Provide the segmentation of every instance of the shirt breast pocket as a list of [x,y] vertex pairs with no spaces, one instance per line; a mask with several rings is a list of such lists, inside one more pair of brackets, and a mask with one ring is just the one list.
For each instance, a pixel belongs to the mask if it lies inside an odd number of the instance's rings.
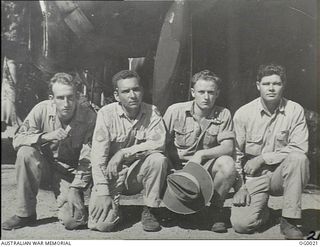
[[217,139],[218,131],[218,127],[215,126],[215,127],[210,128],[206,130],[206,133],[205,133],[203,142],[204,148],[211,148],[217,145]]
[[247,136],[246,149],[246,153],[251,155],[256,156],[261,154],[262,146],[263,136],[258,134],[254,134],[256,135],[251,135]]
[[177,146],[182,147],[188,148],[188,147],[192,146],[195,140],[194,141],[193,133],[194,129],[192,127],[186,128],[182,128],[176,127],[178,128],[174,128],[175,136],[175,141]]
[[275,147],[276,149],[280,149],[288,145],[288,138],[289,132],[288,130],[284,130],[282,131],[281,131],[276,134],[276,138]]

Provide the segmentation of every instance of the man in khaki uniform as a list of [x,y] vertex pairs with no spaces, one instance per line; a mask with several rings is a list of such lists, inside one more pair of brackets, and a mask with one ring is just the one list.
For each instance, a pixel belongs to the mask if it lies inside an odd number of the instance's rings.
[[235,113],[234,120],[236,135],[236,164],[239,172],[245,175],[242,185],[235,195],[232,209],[231,220],[234,230],[240,233],[248,233],[253,232],[267,221],[269,217],[269,212],[267,207],[269,195],[279,196],[283,194],[283,205],[280,226],[281,231],[287,239],[302,239],[303,235],[297,225],[301,216],[301,197],[303,189],[309,178],[309,162],[306,156],[308,149],[308,131],[303,108],[297,103],[282,97],[286,82],[286,76],[284,68],[279,65],[269,64],[260,66],[257,77],[257,87],[260,93],[260,97],[243,106]]
[[161,228],[159,223],[154,214],[155,208],[159,207],[161,201],[160,197],[162,188],[167,174],[168,164],[167,160],[163,153],[165,145],[165,138],[166,134],[163,121],[156,107],[142,102],[143,90],[141,86],[139,75],[136,72],[128,70],[124,70],[114,75],[112,81],[114,88],[114,94],[115,98],[118,102],[107,105],[99,110],[95,129],[93,139],[92,165],[94,186],[89,208],[89,228],[101,231],[111,231],[118,222],[119,218],[119,198],[120,194],[136,194],[143,190],[143,194],[144,206],[141,220],[144,231],[159,231]]
[[87,214],[84,207],[83,192],[88,186],[91,180],[90,154],[91,148],[91,143],[96,117],[96,113],[87,105],[78,103],[75,79],[71,75],[64,73],[58,73],[53,76],[50,82],[51,99],[39,103],[33,108],[14,137],[13,144],[14,148],[18,151],[15,165],[17,174],[17,209],[15,215],[2,224],[3,230],[9,230],[23,227],[32,224],[36,221],[36,207],[38,190],[42,182],[50,182],[57,199],[59,211],[59,218],[67,229],[73,229],[79,226],[87,224]]
[[231,115],[228,109],[215,105],[215,101],[219,95],[221,86],[221,79],[209,70],[204,70],[194,75],[192,79],[192,84],[191,93],[195,100],[192,101],[174,104],[168,108],[164,116],[164,120],[168,131],[168,152],[171,160],[176,169],[181,169],[189,160],[203,165],[211,175],[214,183],[215,192],[211,201],[209,216],[213,222],[211,230],[217,232],[227,232],[226,225],[222,216],[222,210],[226,195],[235,182],[236,176],[236,172],[232,155],[234,146],[233,142],[235,137]]

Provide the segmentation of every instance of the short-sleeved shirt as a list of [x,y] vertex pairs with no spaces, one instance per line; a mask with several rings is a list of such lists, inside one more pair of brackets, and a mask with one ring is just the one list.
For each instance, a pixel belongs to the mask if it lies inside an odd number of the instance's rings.
[[304,114],[304,110],[298,103],[282,98],[278,107],[272,115],[264,106],[261,98],[257,98],[237,110],[234,116],[234,123],[236,135],[236,164],[237,168],[241,173],[242,169],[242,159],[249,159],[261,155],[267,165],[274,165],[282,162],[287,156],[291,152],[295,151],[304,153],[308,153],[308,130]]
[[190,101],[171,105],[167,110],[164,116],[164,120],[168,131],[168,150],[170,157],[175,164],[183,163],[189,160],[194,155],[196,151],[206,149],[212,148],[219,145],[223,140],[230,139],[234,139],[235,137],[231,115],[228,109],[218,106],[214,106],[209,116],[201,120],[200,122],[195,119],[193,111],[194,101]]
[[[57,113],[56,105],[50,100],[45,100],[35,106],[28,115],[14,137],[13,142],[14,149],[18,149],[22,146],[33,146],[40,150],[46,157],[47,161],[58,161],[66,164],[72,168],[77,169],[80,160],[82,160],[90,167],[90,157],[92,137],[96,118],[96,114],[94,110],[85,104],[77,104],[74,116],[69,124],[71,128],[69,135],[66,139],[59,141],[53,141],[40,145],[39,140],[42,135],[53,131],[63,127]],[[71,186],[82,188],[87,186],[91,177],[91,173],[84,176],[75,172],[76,176]]]
[[156,151],[164,152],[166,133],[162,117],[155,106],[144,103],[141,104],[140,110],[137,116],[134,120],[129,119],[119,102],[114,102],[101,108],[98,112],[97,120],[93,138],[93,150],[91,156],[94,182],[98,194],[103,195],[108,195],[110,194],[106,172],[107,164],[114,154],[121,149],[124,154],[128,166],[133,161],[144,157],[149,154]]

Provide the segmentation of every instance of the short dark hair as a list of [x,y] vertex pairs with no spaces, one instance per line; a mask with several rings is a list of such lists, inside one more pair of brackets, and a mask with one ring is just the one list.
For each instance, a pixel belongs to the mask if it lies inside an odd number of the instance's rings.
[[202,79],[203,80],[215,82],[219,90],[221,88],[222,80],[214,73],[209,70],[205,69],[207,70],[203,70],[193,75],[193,76],[191,80],[192,86],[193,88],[194,86],[198,80]]
[[263,77],[267,76],[274,75],[274,74],[279,75],[283,83],[286,83],[286,71],[284,67],[278,64],[272,63],[268,64],[266,64],[260,65],[258,70],[257,77],[257,81],[259,81],[260,82]]
[[59,83],[64,85],[68,85],[73,87],[74,91],[77,91],[77,86],[79,83],[74,76],[71,75],[67,73],[61,72],[57,73],[50,79],[49,89],[49,93],[52,94],[53,94],[52,89],[54,84]]
[[113,88],[115,91],[118,87],[117,82],[120,80],[131,78],[136,78],[138,80],[140,87],[140,77],[137,72],[130,70],[121,70],[121,71],[117,73],[112,77],[112,82]]

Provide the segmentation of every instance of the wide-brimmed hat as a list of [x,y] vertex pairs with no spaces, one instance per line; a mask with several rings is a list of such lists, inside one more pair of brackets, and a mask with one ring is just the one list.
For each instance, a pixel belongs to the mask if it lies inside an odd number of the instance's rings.
[[213,194],[214,189],[213,185],[213,181],[208,171],[202,166],[194,162],[190,162],[185,165],[183,169],[177,171],[167,176],[167,186],[163,198],[163,202],[168,209],[176,213],[183,214],[191,214],[196,212],[202,209],[207,205],[211,198]]

